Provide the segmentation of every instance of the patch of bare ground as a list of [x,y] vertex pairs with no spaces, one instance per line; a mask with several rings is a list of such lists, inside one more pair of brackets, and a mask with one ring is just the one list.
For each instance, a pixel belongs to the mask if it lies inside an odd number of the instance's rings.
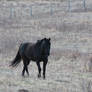
[[[9,13],[5,8],[6,12],[0,10],[1,14],[0,15],[0,62],[0,92],[19,92],[17,91],[23,92],[52,92],[91,92],[92,90],[92,67],[91,69],[92,63],[92,30],[92,17],[92,13],[90,12],[69,12],[59,11],[55,12],[52,16],[48,11],[46,14],[41,13],[40,15],[36,8],[35,7],[36,11],[32,17],[24,16],[28,13],[23,10],[23,14],[25,15],[21,15],[17,10],[18,9],[23,9],[20,7],[16,9],[15,9],[17,13],[16,17],[10,18],[8,17]],[[18,67],[15,68],[9,67],[10,62],[13,60],[18,50],[19,46],[22,42],[35,42],[39,39],[43,38],[46,37],[50,37],[51,39],[51,54],[47,65],[46,80],[43,80],[43,78],[38,79],[37,77],[37,73],[38,73],[36,64],[32,61],[29,66],[30,75],[28,78],[27,75],[24,79],[21,75],[21,72],[23,67],[23,63],[21,62]],[[41,66],[42,68],[42,64],[41,62]]]

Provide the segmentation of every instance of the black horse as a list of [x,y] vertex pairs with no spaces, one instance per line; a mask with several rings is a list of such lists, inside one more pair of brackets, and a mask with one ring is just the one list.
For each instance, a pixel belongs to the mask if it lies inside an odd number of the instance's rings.
[[39,71],[38,75],[38,78],[41,77],[41,71],[40,62],[43,61],[43,76],[44,80],[45,78],[46,65],[48,61],[48,57],[50,54],[50,49],[51,45],[50,38],[46,38],[39,40],[35,43],[22,43],[19,48],[18,52],[15,58],[11,63],[10,66],[16,67],[14,66],[16,66],[21,62],[19,61],[23,60],[24,68],[23,66],[22,76],[24,76],[25,72],[26,71],[29,77],[28,66],[31,60],[36,62],[36,63],[38,67],[38,73]]

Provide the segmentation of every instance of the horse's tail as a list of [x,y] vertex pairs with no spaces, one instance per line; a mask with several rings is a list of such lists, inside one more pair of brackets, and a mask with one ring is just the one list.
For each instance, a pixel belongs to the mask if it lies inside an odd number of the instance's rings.
[[11,62],[10,66],[14,67],[18,65],[21,61],[21,57],[19,51],[18,52],[16,56],[12,62]]

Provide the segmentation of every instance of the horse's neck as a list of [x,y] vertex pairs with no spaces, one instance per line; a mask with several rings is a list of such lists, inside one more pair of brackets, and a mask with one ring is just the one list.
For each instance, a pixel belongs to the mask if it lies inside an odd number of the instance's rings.
[[35,46],[35,48],[39,49],[41,45],[40,43],[36,43]]

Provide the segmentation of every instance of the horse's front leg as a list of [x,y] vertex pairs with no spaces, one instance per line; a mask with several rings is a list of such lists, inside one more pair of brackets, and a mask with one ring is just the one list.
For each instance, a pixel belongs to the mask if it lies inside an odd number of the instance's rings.
[[45,77],[46,67],[48,60],[47,59],[43,61],[43,77],[45,80]]
[[41,76],[41,71],[40,62],[39,61],[37,62],[36,63],[38,67],[38,71],[39,73],[38,74],[38,78],[42,77]]

